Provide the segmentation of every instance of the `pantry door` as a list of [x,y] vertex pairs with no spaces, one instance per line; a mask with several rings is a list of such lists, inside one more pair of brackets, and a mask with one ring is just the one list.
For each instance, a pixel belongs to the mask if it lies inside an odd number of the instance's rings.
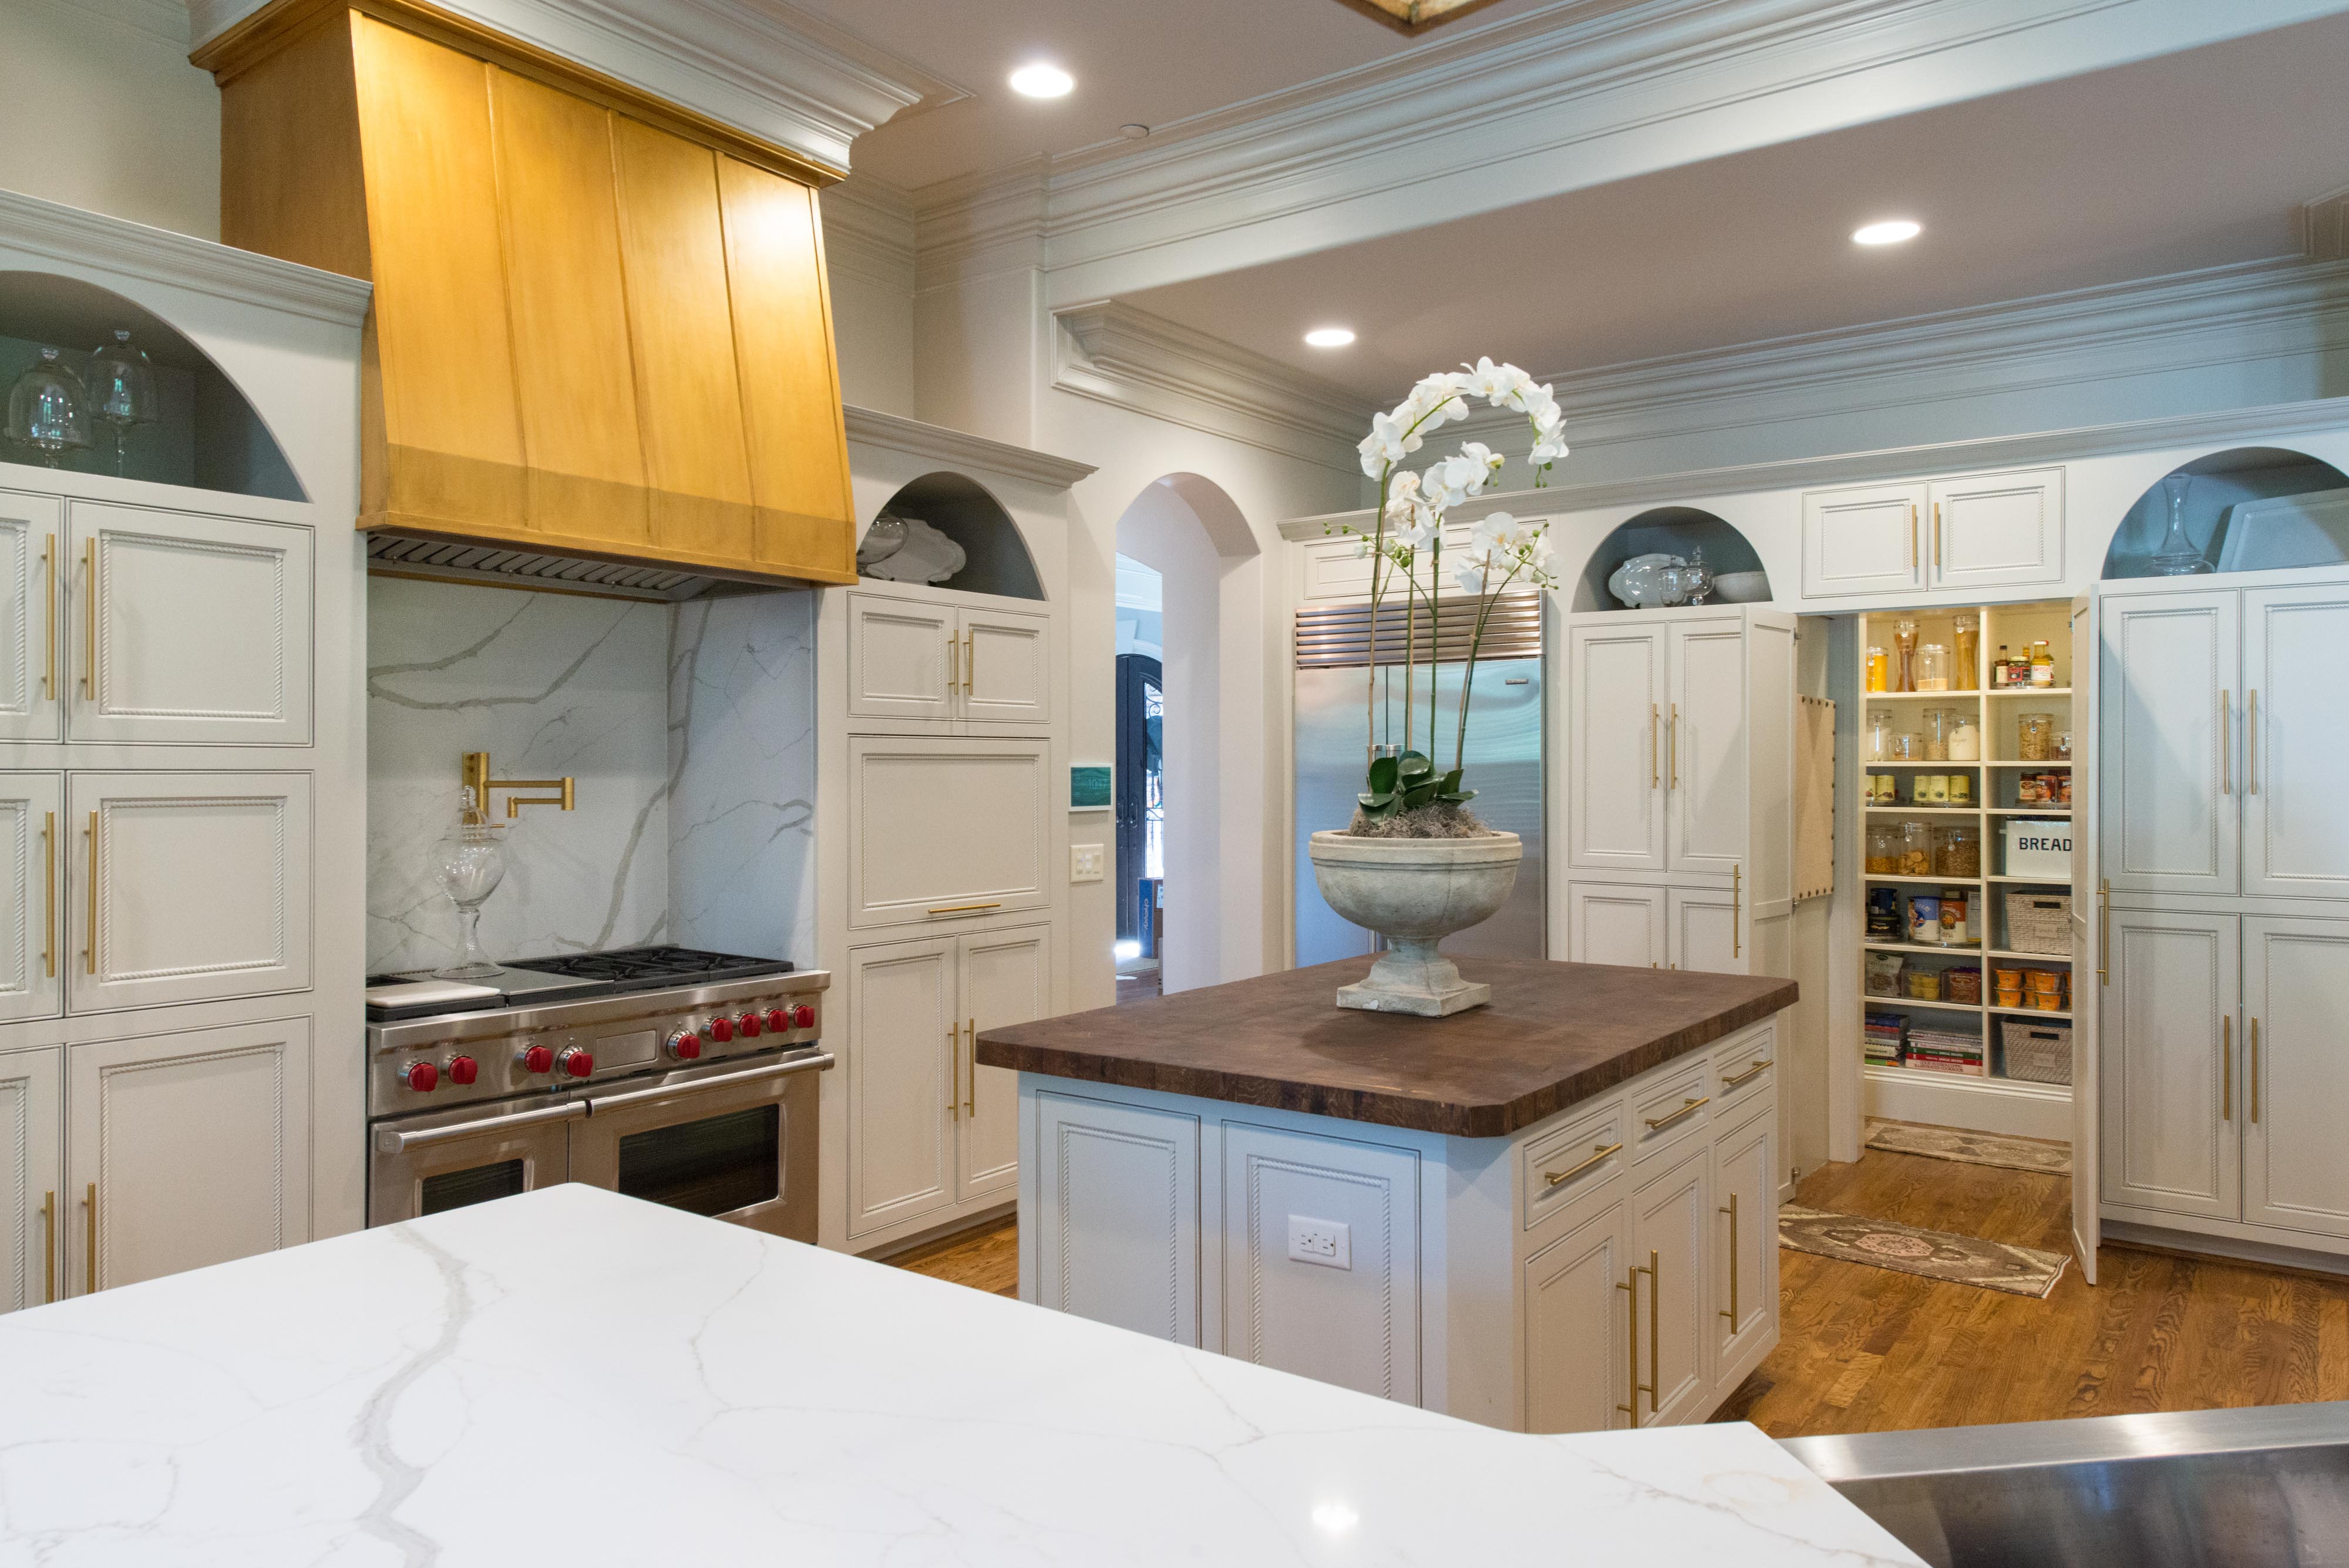
[[[2073,968],[2072,1198],[2074,1250],[2086,1282],[2095,1285],[2101,1230],[2100,1103],[2100,1022],[2106,980],[2104,919],[2108,897],[2098,879],[2095,745],[2075,749],[2071,927],[2075,958]],[[2074,600],[2071,616],[2072,668],[2076,673],[2094,670],[2098,642],[2099,601],[2093,593]],[[2096,736],[2098,691],[2095,680],[2076,675],[2073,697],[2075,735]]]

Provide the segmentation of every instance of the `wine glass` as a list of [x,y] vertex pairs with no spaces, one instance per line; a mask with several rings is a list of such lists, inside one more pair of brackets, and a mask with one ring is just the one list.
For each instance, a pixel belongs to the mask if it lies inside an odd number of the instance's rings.
[[118,477],[125,474],[125,444],[130,429],[160,419],[160,402],[152,367],[146,353],[131,344],[129,329],[116,329],[111,342],[92,352],[86,374],[95,416],[113,430]]
[[486,979],[502,972],[501,966],[490,960],[480,943],[479,928],[481,907],[501,884],[505,869],[502,841],[504,827],[492,822],[477,803],[471,786],[460,789],[457,821],[435,846],[434,871],[442,889],[458,909],[460,921],[460,949],[456,963],[433,971],[436,978],[470,981]]
[[84,389],[55,348],[43,348],[39,360],[22,374],[9,390],[6,432],[9,441],[35,449],[49,467],[59,467],[65,452],[86,449],[91,444]]

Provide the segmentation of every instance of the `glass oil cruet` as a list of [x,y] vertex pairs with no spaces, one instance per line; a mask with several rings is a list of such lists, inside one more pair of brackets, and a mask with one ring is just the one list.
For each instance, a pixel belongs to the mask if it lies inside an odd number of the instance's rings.
[[456,962],[433,971],[436,978],[453,980],[482,980],[502,972],[501,967],[489,959],[479,941],[480,908],[501,884],[506,867],[502,848],[503,826],[492,822],[470,786],[460,789],[457,820],[435,846],[433,868],[441,888],[460,911],[460,948]]
[[2212,570],[2202,551],[2192,545],[2185,525],[2185,504],[2192,476],[2183,473],[2171,473],[2162,481],[2168,513],[2167,533],[2150,560],[2154,576],[2181,576],[2207,574]]

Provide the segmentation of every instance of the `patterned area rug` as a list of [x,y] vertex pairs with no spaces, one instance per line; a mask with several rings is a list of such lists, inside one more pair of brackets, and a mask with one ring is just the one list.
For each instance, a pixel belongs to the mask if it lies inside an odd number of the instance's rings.
[[2072,1168],[2069,1144],[1988,1134],[1932,1126],[1873,1119],[1869,1120],[1866,1147],[1965,1163],[2069,1177]]
[[1787,1203],[1779,1210],[1780,1245],[1816,1255],[2043,1300],[2052,1292],[2070,1259],[2064,1255],[1882,1220],[1820,1211]]

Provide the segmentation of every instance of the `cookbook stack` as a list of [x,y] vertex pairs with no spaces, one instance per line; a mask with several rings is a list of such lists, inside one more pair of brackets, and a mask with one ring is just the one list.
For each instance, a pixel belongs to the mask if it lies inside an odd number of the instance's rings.
[[1909,1033],[1906,1065],[1914,1068],[1977,1076],[1985,1075],[1983,1039],[1977,1033],[1950,1032],[1928,1027],[1914,1027]]
[[1907,1018],[1903,1014],[1887,1012],[1872,1012],[1866,1014],[1864,1024],[1864,1055],[1867,1063],[1898,1066],[1902,1064],[1906,1048]]

